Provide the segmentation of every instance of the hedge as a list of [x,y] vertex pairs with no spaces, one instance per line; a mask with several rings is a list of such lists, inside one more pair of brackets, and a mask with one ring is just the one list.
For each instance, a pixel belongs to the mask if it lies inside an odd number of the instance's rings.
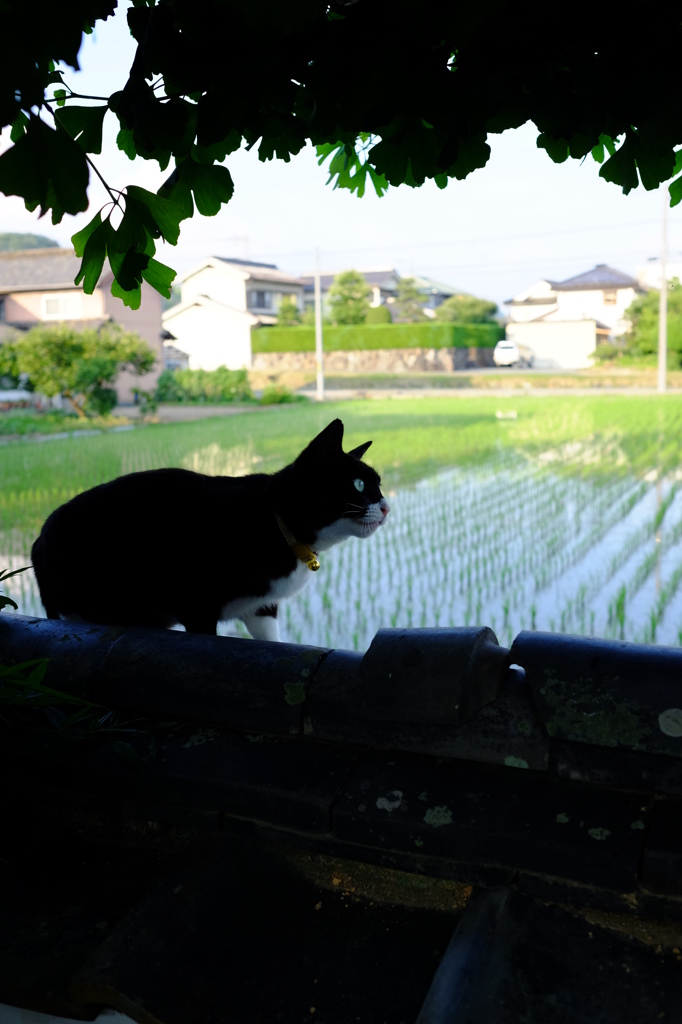
[[[496,324],[478,324],[438,323],[429,322],[408,324],[364,324],[348,326],[325,326],[323,337],[324,351],[372,350],[402,348],[461,348],[468,347],[491,348],[504,336],[504,328]],[[264,327],[251,329],[252,353],[303,352],[315,351],[315,331],[313,327],[296,326],[292,327]]]

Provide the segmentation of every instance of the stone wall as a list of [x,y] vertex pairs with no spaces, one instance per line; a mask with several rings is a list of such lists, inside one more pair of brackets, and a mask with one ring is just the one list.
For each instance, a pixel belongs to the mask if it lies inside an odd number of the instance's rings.
[[[326,373],[385,373],[408,372],[447,372],[485,366],[493,366],[493,348],[412,348],[340,351],[324,352],[324,365]],[[284,352],[280,353],[253,353],[251,369],[273,373],[289,370],[306,371],[316,371],[315,352]]]

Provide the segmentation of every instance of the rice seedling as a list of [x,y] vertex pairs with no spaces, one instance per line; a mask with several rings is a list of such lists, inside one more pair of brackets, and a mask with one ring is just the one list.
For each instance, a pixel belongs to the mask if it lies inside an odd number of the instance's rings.
[[[673,396],[663,400],[601,397],[585,399],[514,399],[516,418],[496,417],[500,399],[451,399],[361,402],[335,407],[291,406],[186,424],[147,427],[129,433],[4,446],[0,454],[0,567],[12,570],[25,566],[32,542],[48,512],[79,491],[125,472],[178,464],[202,472],[232,474],[274,470],[292,458],[333,415],[342,415],[350,442],[374,438],[369,457],[380,469],[393,509],[387,525],[367,542],[350,541],[327,553],[309,589],[282,609],[281,624],[285,640],[364,650],[380,626],[497,625],[504,643],[522,629],[544,629],[679,644],[682,636],[682,493],[677,441],[682,427],[682,402]],[[10,578],[6,591],[24,613],[43,614],[31,573]],[[191,523],[178,536],[178,552],[196,540]],[[228,631],[245,636],[243,626],[232,623]]]

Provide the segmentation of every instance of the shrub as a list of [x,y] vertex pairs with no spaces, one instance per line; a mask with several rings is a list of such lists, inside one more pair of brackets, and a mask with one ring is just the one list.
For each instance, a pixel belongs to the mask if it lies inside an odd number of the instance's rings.
[[436,320],[455,323],[494,323],[494,316],[497,312],[498,307],[494,302],[482,299],[466,294],[452,296],[444,301],[436,310]]
[[160,375],[154,397],[157,402],[205,402],[218,403],[253,400],[253,395],[249,384],[246,370],[230,370],[224,365],[212,371],[184,369],[180,370],[166,370]]
[[264,389],[259,403],[264,405],[290,403],[294,402],[307,401],[306,397],[301,395],[296,394],[283,385],[269,385]]
[[365,320],[365,324],[387,324],[392,322],[391,312],[387,305],[381,305],[376,307],[370,307],[367,313]]
[[68,399],[79,417],[107,415],[116,404],[116,391],[111,387],[122,369],[126,368],[139,375],[148,372],[154,364],[155,356],[148,343],[134,333],[126,331],[114,323],[106,323],[97,330],[87,328],[79,332],[65,323],[40,323],[17,340],[0,345],[0,375],[12,378],[28,378],[35,390],[49,397],[62,395]]
[[[327,327],[324,331],[324,347],[326,351],[374,350],[397,348],[438,348],[469,347],[492,348],[504,335],[504,329],[497,324],[459,324],[426,322],[415,324],[364,324],[340,327]],[[297,327],[285,328],[269,327],[253,329],[251,334],[252,352],[311,352],[315,350],[315,330],[309,327]]]

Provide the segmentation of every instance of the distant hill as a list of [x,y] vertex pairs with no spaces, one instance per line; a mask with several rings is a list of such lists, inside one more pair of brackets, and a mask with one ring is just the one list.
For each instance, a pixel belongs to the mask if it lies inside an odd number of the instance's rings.
[[25,250],[55,247],[59,247],[59,243],[52,239],[39,235],[28,233],[0,233],[0,252]]

